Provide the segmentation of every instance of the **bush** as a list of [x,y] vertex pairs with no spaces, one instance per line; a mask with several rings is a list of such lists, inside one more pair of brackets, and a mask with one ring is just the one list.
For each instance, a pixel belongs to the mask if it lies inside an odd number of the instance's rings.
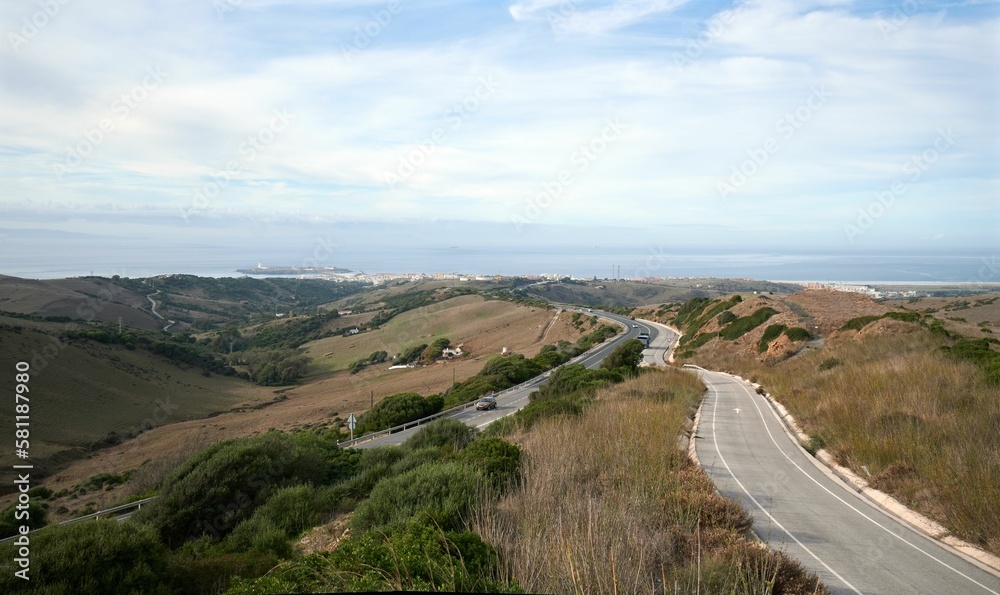
[[460,455],[460,459],[468,463],[479,470],[496,485],[504,485],[518,478],[521,459],[521,449],[516,445],[495,437],[480,437],[472,442]]
[[431,447],[439,447],[450,446],[453,451],[459,451],[466,447],[473,439],[477,433],[476,429],[458,420],[450,418],[441,418],[427,424],[406,441],[405,446],[414,450]]
[[587,368],[581,364],[571,364],[559,368],[552,373],[544,385],[531,395],[531,401],[541,401],[554,398],[583,390],[591,390],[622,381],[623,375],[618,371],[601,368],[592,370]]
[[[44,526],[47,512],[45,508],[35,500],[30,500],[26,509],[29,518],[16,518],[16,514],[19,512],[16,508],[16,503],[13,503],[0,514],[0,538],[10,537],[18,534],[19,526],[25,525],[34,530]],[[20,511],[23,515],[25,511]]]
[[614,349],[601,363],[601,368],[609,370],[618,371],[624,375],[635,375],[643,358],[643,351],[645,347],[643,343],[636,339],[629,339]]
[[438,413],[443,407],[443,398],[438,395],[432,395],[426,398],[416,393],[409,392],[392,395],[380,401],[373,407],[359,417],[356,430],[357,434],[362,434],[389,428]]
[[[92,520],[65,526],[52,527],[31,536],[31,550],[32,560],[30,582],[33,592],[60,593],[162,593],[171,591],[167,588],[171,581],[167,560],[168,553],[151,528],[130,522],[121,523],[115,520]],[[12,565],[17,546],[11,541],[0,545],[0,554],[7,567],[0,577],[0,592],[23,592],[25,581],[13,575]]]
[[786,337],[793,342],[798,341],[805,341],[811,339],[812,335],[805,329],[800,327],[787,328],[784,333]]
[[238,525],[222,544],[224,549],[232,552],[249,551],[259,553],[272,553],[284,558],[290,557],[292,553],[288,540],[296,536],[306,529],[315,525],[321,513],[329,509],[334,503],[327,500],[323,494],[310,485],[297,485],[281,489],[268,499],[265,504],[256,509],[251,517]]
[[234,595],[293,592],[366,592],[412,590],[423,591],[482,592],[521,592],[515,585],[507,586],[494,580],[498,558],[494,549],[473,532],[446,531],[425,522],[413,521],[386,534],[368,532],[345,541],[334,550],[310,555],[277,568],[267,576],[258,579],[238,581],[228,593]]
[[761,325],[778,312],[770,307],[762,307],[750,315],[738,318],[721,330],[719,334],[722,338],[729,340],[734,340],[740,337]]
[[768,326],[765,330],[758,345],[758,352],[763,353],[768,350],[770,342],[772,341],[782,334],[787,328],[785,324],[774,324]]
[[847,321],[839,330],[843,331],[848,330],[852,330],[859,331],[869,324],[882,318],[882,316],[872,315],[857,317]]
[[426,517],[445,530],[459,529],[476,501],[478,491],[483,483],[483,475],[477,470],[459,462],[428,463],[400,475],[388,478],[376,484],[368,499],[359,505],[350,524],[355,531],[362,531],[402,526],[413,517]]
[[718,316],[717,321],[720,327],[732,322],[737,319],[737,316],[732,312],[728,310],[725,310]]
[[226,536],[283,486],[299,483],[323,483],[333,477],[341,477],[353,469],[354,455],[338,455],[338,449],[309,432],[293,435],[271,432],[265,434],[237,440],[227,440],[205,449],[177,468],[166,480],[156,502],[136,513],[136,518],[150,522],[156,529],[165,544],[173,548],[188,540],[207,534],[216,541]]

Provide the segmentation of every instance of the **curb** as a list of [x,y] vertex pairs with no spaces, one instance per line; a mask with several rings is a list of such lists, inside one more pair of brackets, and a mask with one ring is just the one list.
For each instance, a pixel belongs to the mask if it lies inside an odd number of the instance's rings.
[[[822,470],[828,471],[845,483],[853,487],[856,492],[867,500],[918,532],[936,541],[977,562],[993,574],[1000,576],[1000,557],[992,554],[951,534],[949,530],[940,524],[909,508],[890,495],[873,488],[862,478],[849,469],[838,464],[830,453],[824,449],[820,449],[810,459]],[[796,439],[799,448],[810,439],[801,429],[794,418],[781,403],[765,390],[761,395],[778,416],[786,430]],[[739,376],[722,372],[729,376],[745,382],[755,389],[761,388],[760,384],[751,382]]]

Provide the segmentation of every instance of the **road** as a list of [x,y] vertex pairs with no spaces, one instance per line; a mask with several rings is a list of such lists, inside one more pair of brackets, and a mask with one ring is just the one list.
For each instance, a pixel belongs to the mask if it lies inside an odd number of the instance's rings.
[[[634,338],[643,332],[649,333],[652,345],[673,344],[673,339],[669,330],[659,330],[654,324],[638,321],[632,321],[625,317],[603,312],[593,312],[599,316],[624,324],[626,330],[598,347],[576,358],[572,363],[581,364],[588,368],[595,368],[623,341]],[[550,372],[546,372],[523,385],[520,389],[503,394],[498,397],[498,407],[492,410],[482,411],[471,409],[458,412],[450,416],[472,426],[482,429],[497,419],[514,413],[527,405],[529,395],[548,379]],[[367,442],[357,444],[355,448],[367,448],[402,444],[421,428],[418,426]],[[664,356],[660,355],[661,363]]]
[[833,592],[877,594],[921,593],[935,594],[1000,593],[1000,577],[945,546],[917,532],[868,501],[820,465],[793,440],[765,398],[757,394],[748,383],[725,374],[700,370],[699,374],[709,389],[702,405],[696,439],[696,454],[722,495],[732,498],[744,505],[754,516],[754,532],[773,548],[782,550],[816,573]]

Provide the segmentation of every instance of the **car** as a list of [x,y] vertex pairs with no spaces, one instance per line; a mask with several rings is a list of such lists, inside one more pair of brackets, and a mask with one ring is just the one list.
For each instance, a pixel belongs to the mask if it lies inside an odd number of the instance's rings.
[[475,406],[477,410],[486,410],[495,409],[497,406],[497,400],[493,397],[484,397],[477,401],[476,406]]
[[638,328],[637,324],[632,324],[632,328]]

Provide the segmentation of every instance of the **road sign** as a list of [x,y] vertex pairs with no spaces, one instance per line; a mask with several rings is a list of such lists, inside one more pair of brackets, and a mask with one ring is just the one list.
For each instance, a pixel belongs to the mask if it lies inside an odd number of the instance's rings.
[[351,440],[355,439],[354,438],[354,430],[356,426],[356,418],[352,412],[347,419],[347,424],[350,430],[351,434]]

